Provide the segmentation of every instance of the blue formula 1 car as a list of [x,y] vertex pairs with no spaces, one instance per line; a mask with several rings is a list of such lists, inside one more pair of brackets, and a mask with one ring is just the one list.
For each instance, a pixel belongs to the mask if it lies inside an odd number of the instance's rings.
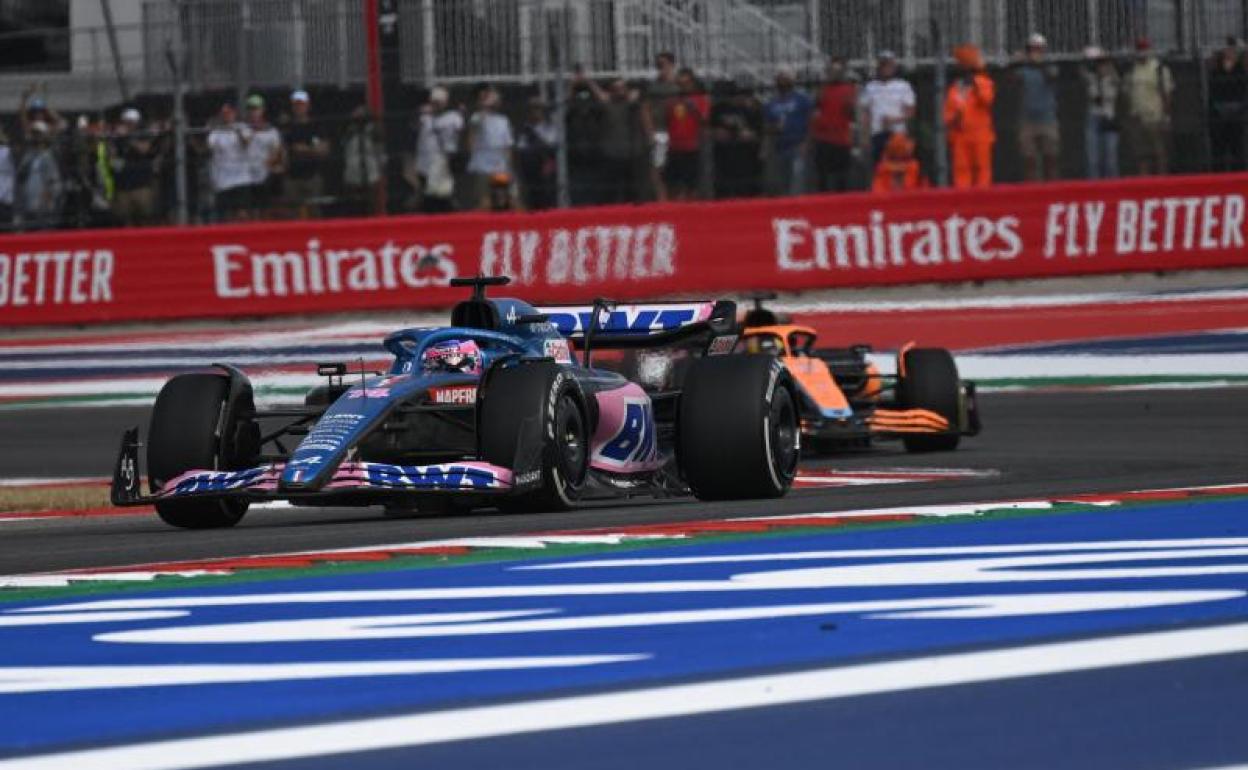
[[405,329],[388,335],[383,344],[394,357],[388,373],[349,372],[342,362],[317,366],[327,383],[309,392],[302,406],[265,410],[255,408],[251,383],[241,371],[228,365],[170,378],[156,399],[146,440],[149,494],[142,493],[138,427],[126,430],[113,476],[112,501],[117,506],[153,504],[163,521],[184,529],[237,525],[252,501],[287,500],[299,505],[382,505],[394,512],[498,507],[507,510],[565,509],[583,500],[691,494],[702,499],[764,498],[785,495],[795,475],[800,437],[796,389],[787,370],[771,355],[730,355],[737,338],[735,304],[725,301],[616,305],[599,299],[590,306],[537,309],[517,299],[486,298],[486,287],[507,284],[505,276],[453,280],[473,293],[452,310],[451,327]]

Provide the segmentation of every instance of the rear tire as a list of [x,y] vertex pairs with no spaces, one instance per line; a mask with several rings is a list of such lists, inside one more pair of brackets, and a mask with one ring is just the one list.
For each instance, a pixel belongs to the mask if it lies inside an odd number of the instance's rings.
[[[196,373],[176,376],[167,382],[156,399],[149,427],[147,456],[151,491],[159,492],[169,480],[191,470],[236,470],[251,467],[255,460],[253,446],[248,440],[256,424],[244,414],[255,411],[249,388],[235,404],[229,404],[229,378],[220,375]],[[155,505],[159,518],[172,526],[187,529],[208,529],[234,526],[241,520],[249,505],[246,500],[200,499],[158,501]]]
[[565,510],[574,506],[579,498],[588,472],[590,431],[578,384],[561,366],[545,362],[519,364],[490,373],[483,389],[478,423],[481,459],[516,472],[519,453],[537,453],[521,459],[523,468],[540,467],[540,486],[533,491],[500,500],[499,508],[509,512],[531,512]]
[[[903,359],[905,375],[898,382],[898,401],[903,409],[925,409],[936,413],[947,419],[953,431],[960,431],[962,404],[961,384],[955,361],[949,350],[938,348],[916,348],[906,352]],[[909,453],[955,450],[960,441],[960,433],[934,435],[916,434],[903,436],[903,444]]]
[[800,447],[798,404],[788,372],[776,358],[766,355],[731,355],[700,359],[690,368],[680,399],[677,433],[677,455],[686,481],[699,500],[773,498],[785,495],[796,473]]

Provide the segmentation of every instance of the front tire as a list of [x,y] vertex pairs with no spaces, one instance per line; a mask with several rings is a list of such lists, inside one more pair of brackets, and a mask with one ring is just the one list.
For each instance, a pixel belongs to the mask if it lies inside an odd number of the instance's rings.
[[700,359],[691,367],[679,402],[677,454],[686,481],[699,500],[771,498],[783,496],[793,483],[800,451],[798,404],[788,372],[775,357],[764,355],[733,355]]
[[577,504],[588,472],[590,431],[579,387],[563,367],[544,361],[516,365],[491,372],[483,388],[478,425],[480,434],[480,456],[486,462],[513,470],[517,474],[539,468],[540,480],[536,490],[511,497],[499,504],[506,511],[528,512],[566,510]]
[[[167,382],[157,397],[149,426],[147,455],[151,492],[159,492],[168,481],[190,470],[236,470],[250,467],[255,461],[251,435],[256,427],[248,415],[255,412],[249,387],[230,404],[230,379],[221,375],[196,373],[176,376]],[[155,507],[160,518],[171,526],[187,529],[209,529],[235,526],[248,510],[248,501],[233,499],[185,499],[156,502]]]
[[903,437],[903,443],[908,452],[950,451],[957,448],[960,441],[962,402],[961,383],[954,358],[948,350],[940,348],[916,348],[905,352],[903,360],[905,374],[898,382],[898,401],[903,409],[925,409],[936,413],[948,420],[952,432],[944,434],[912,434]]

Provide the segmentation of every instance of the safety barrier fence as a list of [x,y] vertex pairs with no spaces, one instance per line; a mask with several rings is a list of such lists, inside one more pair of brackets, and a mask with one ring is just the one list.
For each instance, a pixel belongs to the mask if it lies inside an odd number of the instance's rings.
[[845,195],[747,201],[575,209],[531,214],[470,214],[201,227],[52,232],[0,237],[0,326],[205,317],[231,317],[444,307],[463,297],[462,290],[448,287],[449,278],[480,273],[513,276],[512,292],[535,302],[574,302],[601,295],[622,300],[672,296],[690,297],[757,289],[808,290],[858,286],[1051,277],[1101,273],[1248,266],[1245,225],[1248,173],[1090,183],[1014,186],[972,191],[933,190],[893,196]]

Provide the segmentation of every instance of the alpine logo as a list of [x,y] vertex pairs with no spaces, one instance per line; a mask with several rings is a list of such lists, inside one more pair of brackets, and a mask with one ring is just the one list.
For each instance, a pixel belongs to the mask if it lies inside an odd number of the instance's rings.
[[465,385],[463,386],[447,386],[430,388],[429,393],[431,402],[438,404],[467,405],[475,404],[477,395],[477,387],[473,385]]

